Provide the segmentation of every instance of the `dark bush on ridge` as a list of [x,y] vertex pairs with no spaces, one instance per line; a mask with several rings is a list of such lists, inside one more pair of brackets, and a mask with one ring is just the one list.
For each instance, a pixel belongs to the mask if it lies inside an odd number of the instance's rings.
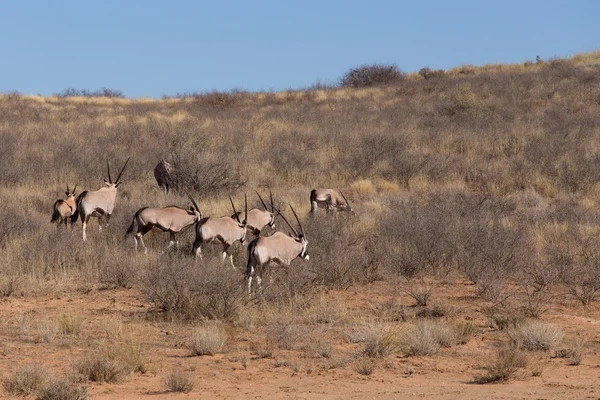
[[385,85],[400,81],[404,78],[404,74],[398,69],[396,65],[373,64],[371,65],[363,65],[357,68],[353,68],[347,71],[340,79],[340,87],[350,87],[359,88],[372,86]]
[[83,89],[67,88],[62,91],[53,95],[64,98],[69,97],[100,97],[121,98],[125,98],[125,97],[122,91],[108,88],[102,88],[98,90],[94,91]]

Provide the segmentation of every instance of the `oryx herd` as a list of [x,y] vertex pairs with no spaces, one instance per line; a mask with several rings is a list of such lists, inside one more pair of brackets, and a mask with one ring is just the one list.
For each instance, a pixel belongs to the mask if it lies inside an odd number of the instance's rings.
[[[176,235],[188,226],[194,225],[196,235],[192,249],[192,254],[201,259],[201,244],[220,243],[222,247],[222,260],[229,258],[231,265],[235,268],[229,249],[237,240],[244,246],[249,231],[254,237],[247,246],[246,284],[250,295],[253,276],[260,290],[264,269],[272,262],[289,267],[292,260],[298,258],[309,260],[307,236],[295,210],[289,205],[298,225],[299,230],[295,229],[274,205],[272,192],[269,193],[270,207],[268,207],[260,194],[256,193],[264,209],[256,208],[248,210],[247,195],[244,196],[244,211],[237,212],[232,198],[229,197],[234,215],[219,217],[205,217],[191,195],[186,192],[192,205],[187,209],[176,206],[160,207],[142,207],[135,213],[126,234],[133,234],[136,252],[140,243],[147,254],[147,249],[142,237],[154,227],[171,235],[167,248],[178,247],[179,242]],[[56,222],[59,228],[70,220],[71,226],[81,217],[83,242],[87,240],[86,227],[90,217],[98,218],[100,231],[103,224],[107,227],[115,206],[117,189],[122,183],[120,179],[129,161],[127,158],[114,183],[111,176],[110,166],[107,160],[108,180],[104,180],[104,186],[96,191],[84,191],[77,196],[76,184],[72,191],[67,184],[66,198],[57,200],[53,206],[51,222]],[[350,204],[343,193],[330,189],[312,189],[310,194],[311,214],[314,215],[318,208],[325,208],[328,214],[334,211],[352,211]],[[168,192],[172,186],[172,176],[173,166],[162,159],[154,170],[155,177],[159,186]],[[267,226],[274,230],[276,215],[279,215],[293,233],[287,234],[277,231],[268,236],[261,236],[262,229]]]

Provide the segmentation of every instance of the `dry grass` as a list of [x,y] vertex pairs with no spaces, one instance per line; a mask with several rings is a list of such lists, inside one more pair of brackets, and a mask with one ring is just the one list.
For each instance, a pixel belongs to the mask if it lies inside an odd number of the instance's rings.
[[228,336],[222,326],[212,324],[194,328],[190,340],[191,354],[195,356],[204,355],[214,355],[222,351],[228,339]]
[[539,322],[529,322],[507,331],[508,334],[511,340],[514,345],[532,351],[546,351],[555,348],[561,343],[565,332],[560,328],[550,324]]
[[75,364],[75,369],[86,379],[95,382],[117,383],[122,381],[132,373],[137,372],[146,373],[146,357],[143,349],[139,342],[133,341],[124,341],[126,342],[108,343],[101,345],[99,349],[90,353]]
[[40,391],[51,381],[52,376],[49,370],[44,366],[40,364],[27,364],[19,368],[10,376],[3,380],[3,387],[8,393],[14,396],[26,396],[38,393]]
[[496,355],[495,359],[485,366],[488,375],[476,376],[474,381],[481,384],[507,381],[519,377],[523,370],[527,367],[528,363],[527,355],[520,349],[513,347],[506,347],[499,350]]
[[195,385],[195,381],[192,374],[183,371],[179,369],[175,369],[166,377],[164,383],[167,390],[171,392],[182,393],[190,393],[194,389]]
[[407,355],[417,356],[430,355],[436,354],[441,347],[449,347],[467,343],[474,333],[474,327],[472,323],[460,321],[430,320],[423,320],[417,322],[404,331],[401,340],[401,346]]
[[384,357],[393,353],[398,347],[398,341],[400,332],[400,328],[395,324],[389,324],[373,322],[367,322],[358,327],[353,331],[349,333],[349,338],[351,342],[359,343],[363,343],[364,347],[362,353],[367,356],[372,358],[379,357]]
[[90,398],[87,390],[87,386],[78,386],[63,380],[56,380],[41,390],[40,390],[35,400],[86,400]]

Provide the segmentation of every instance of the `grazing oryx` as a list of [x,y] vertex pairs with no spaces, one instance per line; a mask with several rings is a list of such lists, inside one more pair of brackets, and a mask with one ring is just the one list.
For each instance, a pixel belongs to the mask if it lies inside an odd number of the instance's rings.
[[197,222],[202,219],[202,215],[195,201],[189,195],[192,205],[188,210],[175,206],[171,206],[160,208],[151,208],[145,207],[138,210],[135,215],[132,222],[127,231],[127,235],[135,232],[134,236],[135,240],[135,249],[138,250],[138,241],[143,245],[145,255],[147,253],[147,249],[143,241],[142,237],[154,227],[166,232],[170,232],[170,241],[167,249],[174,245],[177,247],[179,243],[175,235],[184,228]]
[[283,219],[293,232],[289,236],[281,232],[277,232],[268,237],[260,237],[253,240],[248,246],[247,251],[248,261],[246,271],[246,276],[248,292],[251,295],[251,284],[253,275],[256,274],[257,285],[260,289],[264,269],[272,262],[285,266],[289,266],[292,260],[298,257],[309,261],[309,255],[307,251],[307,246],[308,242],[303,228],[294,209],[289,205],[295,217],[300,229],[299,233],[293,228],[281,213],[279,213]]
[[164,188],[167,193],[173,186],[173,179],[174,169],[172,165],[168,162],[164,160],[160,160],[154,169],[154,175],[159,187]]
[[311,190],[310,196],[311,208],[310,212],[315,213],[318,208],[326,208],[326,212],[328,213],[332,212],[334,208],[338,211],[352,211],[350,204],[341,191],[339,195],[337,191],[330,189],[319,188]]
[[[239,240],[243,246],[246,236],[246,230],[247,220],[240,221],[240,218],[233,219],[229,217],[208,217],[199,220],[196,224],[196,238],[192,249],[192,253],[201,258],[201,252],[200,245],[206,243],[210,243],[216,240],[223,245],[222,259],[225,260],[228,254],[229,247],[234,243]],[[238,215],[232,200],[230,196],[230,201],[233,208],[234,215]],[[231,265],[235,268],[233,261],[233,256],[229,255]],[[245,195],[245,214],[247,214],[247,199]]]
[[109,164],[107,159],[108,177],[108,181],[104,180],[105,186],[95,191],[90,192],[85,191],[80,194],[77,199],[77,211],[81,217],[83,230],[83,240],[87,241],[86,231],[86,227],[90,217],[97,217],[100,231],[102,226],[101,221],[103,216],[106,221],[106,226],[108,226],[109,220],[114,208],[116,199],[117,189],[121,183],[119,180],[130,158],[128,158],[114,183],[112,181]]
[[230,217],[237,220],[246,220],[248,229],[256,236],[259,236],[263,227],[267,225],[273,229],[275,225],[275,219],[272,193],[270,193],[271,211],[269,211],[267,206],[258,192],[256,192],[265,210],[261,210],[257,208],[250,210],[246,216],[246,212],[239,212]]
[[70,219],[72,228],[73,223],[75,223],[78,217],[76,199],[75,200],[76,189],[78,184],[76,184],[72,191],[69,188],[68,183],[66,186],[66,198],[57,200],[53,206],[53,211],[52,215],[51,222],[57,222],[57,229],[59,229],[62,224],[67,225],[68,219]]

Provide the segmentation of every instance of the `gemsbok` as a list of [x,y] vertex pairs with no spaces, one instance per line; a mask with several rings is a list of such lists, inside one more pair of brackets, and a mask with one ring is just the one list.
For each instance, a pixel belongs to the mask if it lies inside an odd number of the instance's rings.
[[77,211],[82,221],[83,235],[83,241],[87,241],[86,231],[86,227],[90,217],[94,217],[98,218],[99,230],[102,229],[101,219],[105,219],[106,227],[108,227],[109,220],[114,210],[118,186],[121,184],[120,179],[123,172],[129,161],[129,157],[120,172],[115,182],[112,181],[109,164],[107,159],[108,181],[104,180],[105,186],[95,191],[83,191],[77,198]]
[[352,210],[350,204],[342,192],[339,193],[332,189],[319,188],[311,190],[310,197],[311,208],[310,212],[314,214],[317,210],[317,208],[326,208],[326,212],[329,213],[335,209],[338,211],[346,211],[351,212]]
[[275,228],[275,222],[274,207],[272,193],[270,193],[271,211],[269,209],[259,193],[256,192],[262,205],[264,206],[265,210],[254,208],[246,213],[242,211],[231,216],[232,219],[246,220],[248,229],[256,236],[260,236],[261,230],[267,225],[271,228]]
[[276,232],[272,235],[267,237],[258,237],[248,244],[247,253],[248,260],[246,270],[246,275],[248,294],[251,295],[252,276],[256,275],[257,284],[260,290],[264,270],[272,261],[283,266],[289,266],[292,260],[299,258],[306,260],[310,259],[307,249],[308,243],[305,232],[295,211],[291,205],[290,206],[301,232],[297,232],[289,223],[281,213],[279,214],[289,227],[293,233],[288,235],[282,232]]
[[174,181],[173,177],[174,173],[174,168],[171,163],[161,159],[154,169],[154,175],[157,182],[158,186],[164,189],[168,193],[170,189],[172,189]]
[[53,211],[51,219],[51,222],[57,222],[57,229],[61,229],[60,228],[63,223],[65,227],[70,219],[71,224],[71,228],[76,221],[78,217],[76,199],[76,189],[78,184],[76,184],[72,191],[69,188],[68,183],[66,186],[65,199],[60,199],[55,202],[53,206]]
[[[223,262],[229,256],[231,265],[235,269],[233,262],[233,255],[229,254],[227,249],[238,240],[243,245],[245,241],[247,229],[246,230],[247,221],[236,218],[235,220],[229,217],[207,217],[199,220],[196,224],[196,236],[192,250],[192,254],[198,257],[202,258],[200,245],[216,241],[222,244],[223,248],[222,257]],[[235,215],[238,215],[234,205],[233,200],[229,197]],[[247,199],[245,195],[245,212],[247,215]]]
[[170,234],[170,241],[167,249],[173,246],[178,247],[179,243],[176,239],[176,234],[188,226],[192,225],[202,219],[202,215],[195,201],[188,195],[193,205],[188,209],[175,206],[171,206],[159,208],[153,208],[145,207],[138,210],[135,214],[131,224],[127,230],[127,234],[134,233],[135,245],[135,250],[138,251],[138,242],[144,247],[144,253],[147,254],[147,250],[142,237],[154,227]]

